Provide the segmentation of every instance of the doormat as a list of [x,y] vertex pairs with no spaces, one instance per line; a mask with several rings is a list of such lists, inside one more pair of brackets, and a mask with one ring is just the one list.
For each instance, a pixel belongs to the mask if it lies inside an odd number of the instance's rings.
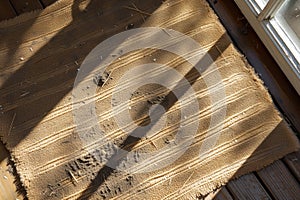
[[205,0],[142,1],[138,0],[128,1],[61,0],[44,10],[22,15],[14,19],[0,23],[0,115],[1,139],[9,150],[29,199],[197,199],[217,189],[232,179],[253,171],[258,170],[289,153],[299,149],[298,140],[279,114],[262,82],[256,75],[243,56],[237,51],[222,25]]

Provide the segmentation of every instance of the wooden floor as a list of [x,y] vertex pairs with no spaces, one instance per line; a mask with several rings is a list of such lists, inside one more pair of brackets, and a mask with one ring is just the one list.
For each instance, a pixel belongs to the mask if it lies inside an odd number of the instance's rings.
[[[212,0],[208,0],[237,46],[264,81],[272,96],[278,108],[294,130],[298,133],[300,132],[300,108],[298,104],[300,100],[299,96],[288,81],[279,67],[264,46],[232,0],[224,0],[220,1]],[[257,172],[246,175],[231,181],[225,186],[204,198],[205,199],[256,199],[288,199],[286,200],[300,199],[300,151],[289,155],[267,167]],[[0,0],[0,20],[12,18],[26,12],[38,9],[43,9],[57,0]],[[9,156],[8,152],[4,149],[4,145],[0,142],[0,199],[22,199],[22,197],[15,192],[16,188],[13,182],[15,177],[12,174],[13,169],[7,164]]]
[[42,9],[51,4],[55,2],[57,0],[0,0],[0,20],[4,20],[7,19],[12,18],[21,14],[25,12],[28,12],[39,9]]

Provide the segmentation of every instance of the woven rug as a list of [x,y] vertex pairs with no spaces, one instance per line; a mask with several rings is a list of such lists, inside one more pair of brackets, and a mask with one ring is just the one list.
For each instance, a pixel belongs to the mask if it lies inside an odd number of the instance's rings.
[[[245,59],[235,48],[225,30],[205,0],[144,1],[139,0],[127,1],[108,0],[104,1],[81,1],[61,0],[44,10],[31,13],[0,23],[0,136],[11,154],[29,199],[196,199],[204,196],[225,184],[231,179],[262,168],[287,154],[300,148],[297,139],[278,113],[267,91]],[[104,63],[108,64],[105,69],[100,67]],[[90,70],[84,67],[92,65]]]

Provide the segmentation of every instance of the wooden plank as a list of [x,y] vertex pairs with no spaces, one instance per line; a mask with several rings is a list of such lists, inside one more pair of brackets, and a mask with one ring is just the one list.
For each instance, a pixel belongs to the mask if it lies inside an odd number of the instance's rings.
[[267,192],[253,173],[251,173],[243,176],[235,180],[230,181],[227,186],[227,187],[232,195],[233,195],[234,199],[241,199],[256,200],[267,199],[271,199],[271,198]]
[[[224,185],[223,187],[213,192],[212,192],[209,194],[204,198],[201,199],[205,200],[213,200],[211,199],[218,200],[233,200],[232,196],[230,194]],[[198,198],[200,199],[202,198]]]
[[217,200],[233,200],[233,199],[228,190],[224,187],[218,192],[218,193],[215,197],[214,199]]
[[16,13],[10,3],[9,0],[0,0],[0,20],[3,20],[15,17],[16,15]]
[[42,2],[44,6],[48,6],[56,2],[58,0],[41,0],[41,2]]
[[6,200],[13,199],[18,199],[20,200],[24,198],[19,194],[16,191],[16,187],[14,183],[15,179],[15,177],[11,174],[12,170],[10,166],[8,166],[8,158],[9,154],[7,150],[5,148],[2,142],[0,142],[0,199]]
[[300,183],[300,151],[298,151],[293,153],[292,153],[288,155],[283,159],[285,163],[289,166],[289,168],[292,173]]
[[299,184],[289,171],[288,169],[281,160],[278,160],[271,165],[257,172],[259,176],[272,195],[275,199],[285,199],[294,200],[299,199],[300,193],[300,186]]
[[26,0],[22,1],[18,0],[10,0],[18,15],[22,13],[23,13],[39,9],[41,9],[43,8],[42,5],[39,0]]

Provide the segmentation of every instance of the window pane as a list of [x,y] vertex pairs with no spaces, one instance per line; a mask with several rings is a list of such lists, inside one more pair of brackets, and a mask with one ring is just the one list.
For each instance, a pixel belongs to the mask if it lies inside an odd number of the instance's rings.
[[294,54],[298,56],[296,58],[299,62],[300,58],[299,59],[300,51],[300,0],[287,0],[281,7],[276,15],[274,20],[278,22],[280,29],[285,33],[284,35],[280,35],[283,39],[285,42],[287,38],[288,39],[292,42],[294,50]]
[[262,10],[263,10],[266,5],[267,4],[269,0],[256,0],[256,2]]
[[291,62],[292,62],[294,66],[294,70],[297,71],[298,76],[300,73],[300,26],[300,0],[286,0],[275,15],[275,17],[274,18],[270,20],[270,22],[278,33],[284,47],[284,52],[290,61]]
[[254,10],[257,15],[261,13],[261,12],[265,7],[269,1],[270,0],[246,0],[246,1],[250,6],[251,4],[252,9],[254,9]]
[[300,37],[300,0],[294,1],[296,0],[292,1],[291,0],[284,3],[284,4],[279,11],[279,17],[284,19],[285,21],[291,28],[296,34],[299,39]]

